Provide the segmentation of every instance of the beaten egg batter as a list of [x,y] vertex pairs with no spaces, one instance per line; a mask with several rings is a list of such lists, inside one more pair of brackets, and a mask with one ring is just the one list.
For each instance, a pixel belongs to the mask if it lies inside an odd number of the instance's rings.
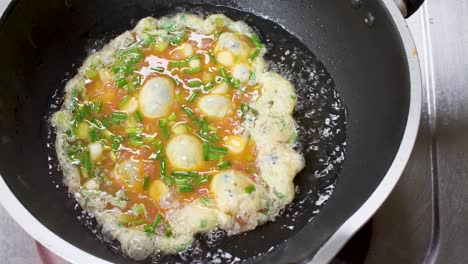
[[133,30],[123,33],[99,51],[88,57],[76,76],[67,83],[65,101],[61,110],[54,115],[53,122],[57,132],[56,150],[64,173],[64,181],[82,207],[96,218],[106,235],[120,242],[122,251],[131,258],[140,260],[155,252],[174,253],[185,249],[191,245],[195,234],[208,232],[216,228],[224,229],[230,235],[250,230],[276,217],[281,209],[294,199],[294,177],[304,166],[304,158],[292,148],[296,138],[295,122],[292,116],[297,100],[295,90],[291,83],[277,73],[267,71],[263,57],[266,49],[250,27],[242,21],[233,21],[223,15],[211,15],[205,18],[195,15],[183,13],[158,19],[150,17],[142,19]]

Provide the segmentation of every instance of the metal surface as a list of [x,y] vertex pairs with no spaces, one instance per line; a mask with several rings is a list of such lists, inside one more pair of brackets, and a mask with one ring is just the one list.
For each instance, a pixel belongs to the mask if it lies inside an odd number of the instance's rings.
[[466,263],[468,256],[466,245],[468,230],[466,223],[468,216],[468,137],[466,132],[468,125],[468,91],[466,87],[468,80],[468,25],[465,18],[468,13],[468,2],[463,0],[432,0],[427,2],[417,16],[409,20],[417,42],[424,75],[425,99],[424,113],[419,136],[415,151],[399,184],[393,193],[374,218],[374,233],[367,263]]

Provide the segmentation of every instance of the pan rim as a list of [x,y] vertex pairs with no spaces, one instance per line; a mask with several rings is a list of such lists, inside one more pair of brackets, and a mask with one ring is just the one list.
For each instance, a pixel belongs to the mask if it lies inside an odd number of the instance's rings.
[[351,238],[375,213],[386,200],[398,182],[404,170],[413,150],[416,141],[420,123],[422,107],[422,75],[416,48],[413,37],[401,12],[393,0],[381,0],[386,10],[391,16],[401,38],[407,58],[410,81],[410,103],[408,117],[402,139],[398,150],[389,169],[382,180],[369,197],[361,206],[361,207],[350,216],[330,237],[311,258],[308,264],[314,264],[329,263],[338,252]]
[[[421,72],[414,42],[411,34],[405,21],[393,0],[380,0],[390,14],[399,32],[407,55],[410,80],[410,106],[406,126],[399,149],[391,165],[384,178],[364,204],[349,218],[335,232],[322,246],[312,258],[311,263],[328,263],[363,224],[371,217],[387,198],[397,183],[410,157],[417,135],[420,120],[422,100],[422,85]],[[37,241],[60,257],[72,263],[90,263],[105,264],[110,263],[83,250],[58,236],[39,221],[26,209],[16,197],[3,179],[0,173],[0,203],[14,220],[30,235]],[[17,1],[10,1],[5,10],[0,10],[2,17],[0,21],[4,20],[8,13],[13,9]]]

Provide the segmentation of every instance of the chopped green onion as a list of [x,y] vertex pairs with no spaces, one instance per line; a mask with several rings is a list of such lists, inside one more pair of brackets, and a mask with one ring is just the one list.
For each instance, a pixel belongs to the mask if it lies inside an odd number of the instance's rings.
[[145,232],[148,233],[154,233],[154,228],[152,226],[148,225],[144,225],[143,227]]
[[166,175],[167,168],[166,159],[164,158],[163,157],[160,161],[160,174],[162,175]]
[[205,142],[211,142],[210,138],[204,134],[204,132],[200,130],[200,131],[196,133],[199,138],[203,140]]
[[241,113],[242,113],[242,117],[244,117],[247,113],[249,108],[248,104],[244,103],[242,103],[240,107]]
[[198,186],[206,182],[208,182],[208,177],[205,175],[200,175],[200,176],[196,178],[194,183]]
[[142,123],[143,119],[143,117],[140,111],[138,110],[134,113],[135,119],[138,121],[136,122]]
[[121,77],[117,79],[116,78],[115,82],[118,87],[124,87],[128,82],[126,78],[125,77]]
[[103,129],[104,127],[104,126],[98,119],[94,119],[92,120],[91,121],[91,122],[95,127],[99,129]]
[[203,85],[204,84],[200,81],[190,81],[189,83],[188,81],[188,86],[191,88],[197,88]]
[[188,116],[192,116],[194,115],[194,111],[187,106],[183,105],[185,106],[182,106],[182,111],[188,115]]
[[161,144],[161,146],[159,146],[157,152],[156,151],[154,159],[156,159],[156,160],[160,158],[161,158],[161,157],[163,153],[164,148]]
[[132,209],[133,213],[137,216],[138,216],[143,213],[144,213],[145,209],[145,207],[141,202],[140,204],[134,205]]
[[166,229],[165,236],[167,237],[171,237],[172,235],[172,228],[170,224],[168,223],[166,223]]
[[249,81],[253,81],[252,82],[256,80],[256,75],[255,71],[251,70],[249,76]]
[[217,62],[217,60],[215,56],[212,52],[208,52],[208,54],[210,58],[210,59],[215,65]]
[[176,172],[172,172],[171,174],[173,177],[180,178],[188,178],[189,176],[189,172],[179,171],[174,171]]
[[175,181],[176,185],[180,186],[181,185],[188,185],[188,180],[187,178],[183,179],[184,178],[175,178]]
[[129,145],[132,147],[140,147],[144,145],[144,142],[140,140],[131,138],[130,140],[129,138]]
[[161,130],[162,134],[165,139],[168,139],[169,137],[169,132],[167,126],[167,120],[162,119],[160,120],[159,121],[159,126]]
[[117,125],[121,123],[120,122],[127,119],[127,114],[122,112],[113,112],[112,115],[112,123]]
[[158,213],[158,214],[155,218],[152,224],[151,225],[152,228],[154,229],[160,224],[163,219],[163,216],[162,215]]
[[125,133],[130,134],[138,134],[143,132],[143,129],[141,128],[132,128],[128,127],[130,128],[125,128]]
[[111,118],[110,120],[109,115],[108,117],[107,115],[103,117],[103,122],[102,122],[105,127],[108,128],[111,126]]
[[200,219],[200,228],[203,229],[207,227],[207,220],[206,219],[202,219],[201,221]]
[[170,187],[171,186],[173,186],[174,182],[175,181],[171,178],[167,176],[163,175],[161,177],[164,182]]
[[143,190],[148,190],[150,181],[150,177],[149,176],[145,176],[143,179]]
[[198,126],[201,128],[204,126],[203,122],[201,121],[197,118],[193,118],[193,122]]
[[261,49],[260,48],[256,48],[254,52],[253,52],[249,58],[249,59],[253,61],[260,53]]
[[187,65],[187,62],[185,61],[171,61],[170,63],[169,61],[169,66],[172,67],[183,67]]
[[255,35],[253,35],[249,37],[251,40],[256,46],[256,47],[260,49],[263,48],[263,43],[262,45],[261,40]]
[[187,35],[183,33],[178,33],[176,34],[171,34],[169,37],[169,43],[174,46],[177,46],[187,38]]
[[203,157],[205,161],[208,161],[209,159],[210,150],[209,152],[209,146],[208,144],[204,144],[203,147]]
[[97,130],[93,129],[91,129],[89,133],[89,136],[90,142],[96,142],[98,139],[98,135]]
[[197,60],[195,59],[201,60],[201,55],[199,54],[195,54],[197,55],[194,55],[186,59],[188,61]]
[[229,161],[225,161],[223,162],[218,164],[218,168],[222,170],[224,170],[230,167],[233,164]]
[[208,206],[211,205],[211,199],[205,196],[203,196],[198,199],[204,204]]
[[220,67],[220,71],[221,75],[224,79],[228,79],[229,77],[229,76],[225,68],[224,67]]
[[256,190],[255,185],[252,184],[250,185],[246,187],[245,187],[244,191],[248,194],[250,194]]
[[82,163],[87,172],[89,172],[91,170],[92,166],[90,155],[90,152],[87,150],[86,149],[83,153],[82,159]]
[[164,72],[164,68],[162,67],[151,67],[150,69],[157,72],[162,73]]
[[228,153],[228,149],[223,147],[219,147],[211,145],[209,145],[209,151],[213,153],[217,153],[219,154],[226,155]]
[[121,109],[126,106],[129,101],[130,101],[132,97],[131,97],[127,95],[128,96],[125,96],[119,104],[120,105],[118,105],[120,109]]
[[168,118],[168,121],[175,121],[177,117],[175,113],[174,112],[172,113],[171,114]]
[[178,188],[179,188],[179,192],[184,193],[193,192],[193,187],[190,185],[179,185]]
[[147,47],[153,43],[155,42],[155,38],[153,36],[149,36],[149,34],[146,38],[141,41],[140,40],[140,45],[143,47]]
[[208,91],[212,89],[214,87],[214,83],[212,82],[208,82],[208,83],[204,85],[203,89],[204,91]]
[[[189,97],[187,100],[188,102],[193,103],[196,98],[199,94],[199,93],[198,91],[194,91]],[[200,84],[201,86],[201,81]]]
[[138,219],[140,220],[133,221],[132,223],[134,226],[138,226],[143,224],[147,221],[143,219]]
[[201,72],[201,68],[200,67],[196,67],[196,68],[183,69],[182,72],[185,74],[192,74],[199,73]]
[[86,77],[91,80],[94,80],[98,78],[99,76],[99,74],[97,70],[93,69],[87,69],[85,72]]

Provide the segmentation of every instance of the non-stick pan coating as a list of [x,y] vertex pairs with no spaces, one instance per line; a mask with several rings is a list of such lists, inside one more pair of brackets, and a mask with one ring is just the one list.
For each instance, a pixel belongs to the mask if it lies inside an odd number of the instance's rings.
[[[9,186],[28,210],[51,230],[76,246],[104,259],[120,263],[125,260],[99,245],[99,241],[75,219],[79,213],[72,199],[67,199],[60,181],[60,172],[53,167],[49,178],[48,157],[52,146],[47,118],[50,108],[61,95],[65,81],[71,77],[90,51],[100,47],[118,34],[134,26],[139,19],[149,15],[158,16],[188,8],[202,13],[223,11],[232,18],[245,20],[256,29],[269,48],[267,59],[273,62],[272,67],[288,75],[299,89],[300,104],[296,116],[306,137],[301,137],[299,148],[307,148],[307,168],[298,176],[297,183],[300,190],[294,203],[277,222],[268,224],[244,235],[223,239],[213,250],[222,249],[240,258],[250,258],[251,262],[263,260],[288,261],[295,262],[313,253],[353,211],[359,207],[384,175],[399,145],[408,111],[409,95],[407,65],[398,35],[382,7],[373,2],[359,11],[340,1],[228,1],[190,1],[215,3],[266,16],[282,25],[285,29],[268,20],[231,9],[202,5],[179,5],[172,1],[173,5],[168,8],[167,1],[48,1],[47,4],[26,0],[15,2],[15,6],[4,17],[0,29],[1,47],[5,54],[1,59],[0,77],[2,110],[1,136],[3,144],[0,153],[0,172]],[[323,178],[316,177],[324,169],[325,162],[341,160],[345,135],[344,110],[333,87],[335,83],[338,90],[343,96],[349,113],[347,138],[348,146],[346,162],[331,200],[313,220],[308,223],[316,208],[317,190],[326,187],[335,180],[341,163],[335,164]],[[364,18],[370,10],[377,19],[372,28],[364,22]],[[336,120],[327,121],[332,130],[326,130],[325,116],[336,115]],[[305,196],[312,197],[311,201],[299,203]],[[327,67],[318,61],[311,51],[319,57]],[[313,109],[317,111],[312,115],[305,115]],[[290,31],[301,40],[291,36],[286,30]],[[323,132],[329,136],[325,141]],[[91,218],[89,226],[94,226]]]

